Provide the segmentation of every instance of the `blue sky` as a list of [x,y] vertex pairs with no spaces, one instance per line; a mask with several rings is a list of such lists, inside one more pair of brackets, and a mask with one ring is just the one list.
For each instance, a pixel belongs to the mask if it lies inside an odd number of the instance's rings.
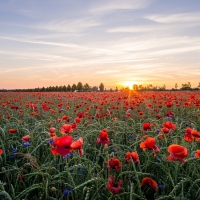
[[191,82],[192,87],[197,87],[200,80],[200,0],[95,0],[4,0],[0,0],[0,88],[5,88],[9,89],[18,88],[31,88],[47,86],[64,85],[80,82],[98,86],[102,81],[107,89],[124,86],[132,84],[151,84],[159,86],[167,85],[167,88],[173,88],[176,82],[180,88],[182,83]]

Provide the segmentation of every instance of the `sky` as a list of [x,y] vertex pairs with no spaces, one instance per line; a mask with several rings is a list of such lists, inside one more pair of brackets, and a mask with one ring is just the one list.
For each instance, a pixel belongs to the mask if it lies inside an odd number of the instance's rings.
[[167,88],[173,88],[177,82],[179,89],[183,83],[191,82],[192,87],[197,87],[200,80],[200,0],[80,0],[0,0],[0,89],[18,89],[66,85],[80,82],[87,83],[92,86],[98,86],[102,81],[106,89],[123,87],[135,84],[142,85],[152,84],[154,86],[162,86],[165,84]]

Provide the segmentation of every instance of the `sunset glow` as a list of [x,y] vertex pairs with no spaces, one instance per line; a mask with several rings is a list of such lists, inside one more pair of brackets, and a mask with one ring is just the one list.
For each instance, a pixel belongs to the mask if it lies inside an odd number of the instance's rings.
[[197,87],[199,82],[200,72],[200,24],[199,20],[200,12],[200,0],[195,0],[191,1],[185,0],[174,1],[174,0],[165,1],[161,0],[126,0],[122,1],[108,0],[85,0],[63,1],[45,0],[41,1],[37,0],[20,0],[16,1],[10,0],[0,1],[0,82],[1,88],[9,89],[18,88],[30,88],[72,84],[80,82],[87,83],[91,86],[98,86],[102,81],[107,89],[127,86],[132,88],[132,84],[140,84],[158,86],[162,86],[165,84],[167,88],[173,88],[176,82],[179,89],[183,83],[191,82],[192,87]]

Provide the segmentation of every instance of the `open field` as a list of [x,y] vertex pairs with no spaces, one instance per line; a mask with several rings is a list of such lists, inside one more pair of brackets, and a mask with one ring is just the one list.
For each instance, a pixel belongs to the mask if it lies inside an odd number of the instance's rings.
[[0,94],[0,199],[22,199],[35,200],[39,199],[60,200],[66,200],[119,199],[129,200],[136,199],[200,199],[200,92],[106,92],[70,93],[64,92],[56,93],[12,93],[6,92]]

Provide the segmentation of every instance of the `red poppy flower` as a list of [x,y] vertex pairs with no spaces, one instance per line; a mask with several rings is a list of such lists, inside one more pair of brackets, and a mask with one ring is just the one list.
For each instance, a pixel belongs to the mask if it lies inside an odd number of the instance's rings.
[[107,129],[103,129],[100,133],[99,138],[97,138],[96,143],[100,143],[99,142],[103,145],[108,145],[110,142],[110,140],[108,136]]
[[77,123],[80,123],[81,122],[81,118],[78,117],[73,120]]
[[169,129],[165,127],[163,128],[161,128],[161,132],[167,134],[169,133]]
[[191,133],[193,137],[194,137],[196,141],[200,141],[200,132],[196,131],[197,130],[192,130]]
[[156,191],[158,186],[157,182],[152,179],[148,177],[146,177],[142,179],[141,188],[143,186],[147,186],[155,190]]
[[52,126],[49,130],[49,134],[52,138],[53,137],[56,135],[55,131],[57,130],[53,127]]
[[85,113],[84,112],[80,112],[77,114],[78,118],[84,118],[85,117]]
[[154,156],[156,156],[156,152],[158,151],[159,153],[160,149],[154,144],[156,143],[156,139],[151,137],[147,137],[145,141],[140,143],[140,148],[144,149],[142,150],[144,151],[148,149],[149,150],[153,150],[154,152]]
[[121,164],[119,160],[115,158],[110,158],[112,159],[109,159],[107,163],[107,167],[109,168],[109,171],[115,170],[118,171],[121,169]]
[[143,126],[143,131],[146,131],[151,130],[151,125],[148,123],[144,123]]
[[59,154],[63,156],[67,155],[69,153],[73,150],[71,147],[72,142],[73,138],[70,136],[65,136],[55,139],[54,143],[54,147],[51,150],[52,153],[55,154]]
[[3,153],[3,150],[1,148],[0,150],[0,155],[4,154]]
[[72,125],[70,124],[64,124],[60,129],[61,134],[68,134],[72,132],[73,132]]
[[161,125],[169,129],[175,130],[176,126],[171,122],[165,122]]
[[116,183],[114,180],[113,176],[110,175],[109,180],[106,186],[108,190],[112,192],[114,194],[118,194],[121,190],[121,188],[120,187],[123,182],[121,181],[123,180],[120,180]]
[[30,140],[30,136],[29,135],[25,135],[27,136],[22,137],[22,141],[24,142],[28,142]]
[[166,115],[167,117],[171,117],[169,116],[174,117],[175,113],[174,115],[174,111],[173,113],[171,110],[167,112]]
[[133,162],[136,163],[138,162],[139,164],[139,157],[137,153],[135,152],[127,152],[126,155],[126,161],[129,162],[132,157]]
[[197,149],[195,155],[196,158],[200,158],[200,149]]
[[12,133],[10,134],[15,133],[17,132],[17,129],[9,129],[9,133]]
[[69,117],[67,116],[62,116],[62,120],[69,122]]
[[82,147],[83,143],[83,139],[81,136],[79,139],[73,142],[72,143],[70,146],[72,149],[78,149],[78,152],[80,156],[83,156],[83,148]]
[[186,128],[186,133],[184,135],[184,140],[189,141],[187,142],[192,142],[194,138],[192,134],[191,133],[193,129],[192,129],[189,127]]
[[188,155],[187,147],[186,149],[185,147],[175,144],[173,144],[168,147],[168,151],[170,154],[167,158],[167,160],[172,161],[179,161],[183,163],[185,162],[184,160]]

